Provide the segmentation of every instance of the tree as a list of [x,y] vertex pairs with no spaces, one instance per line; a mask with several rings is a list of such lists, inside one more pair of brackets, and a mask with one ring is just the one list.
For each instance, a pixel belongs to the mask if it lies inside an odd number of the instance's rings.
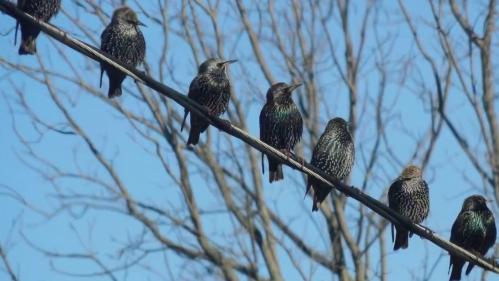
[[[129,81],[122,100],[107,100],[104,90],[97,88],[98,65],[53,42],[42,41],[38,44],[50,44],[28,63],[13,56],[0,56],[5,97],[19,158],[26,165],[24,172],[41,174],[46,189],[39,194],[50,194],[48,204],[7,179],[3,189],[28,213],[42,215],[45,223],[58,225],[69,245],[79,245],[77,249],[47,246],[47,239],[35,239],[33,230],[21,223],[15,227],[23,242],[52,261],[51,268],[64,275],[121,279],[138,276],[159,279],[259,279],[282,280],[330,278],[342,280],[389,279],[389,263],[398,266],[389,253],[390,244],[384,233],[388,221],[335,191],[318,216],[310,213],[310,199],[303,200],[304,185],[303,176],[285,167],[287,181],[269,186],[260,169],[260,156],[248,145],[211,129],[194,151],[185,150],[186,134],[179,132],[183,109],[139,84]],[[233,124],[256,135],[256,118],[269,85],[278,81],[302,81],[305,85],[295,97],[304,116],[306,131],[296,153],[307,159],[327,120],[338,114],[350,120],[357,147],[357,159],[352,181],[364,191],[384,201],[386,189],[405,164],[413,162],[423,166],[431,188],[454,183],[452,179],[440,179],[463,169],[470,170],[457,179],[492,199],[497,192],[497,119],[491,59],[495,3],[459,5],[453,2],[427,2],[431,16],[401,1],[396,5],[378,2],[359,3],[346,1],[294,3],[267,1],[226,3],[221,1],[183,1],[179,3],[129,3],[149,25],[145,33],[148,46],[146,72],[161,81],[186,90],[199,62],[208,57],[238,58],[241,63],[230,67],[234,86],[228,118]],[[98,46],[98,35],[112,10],[111,5],[88,0],[66,5],[54,23],[71,31],[80,39]],[[420,250],[422,268],[406,262],[404,272],[414,272],[414,279],[429,279],[434,271],[431,266],[447,269],[430,250],[433,260],[425,259]],[[433,191],[434,201],[453,198],[459,207],[467,186],[451,192]],[[437,232],[447,233],[457,212],[457,207],[440,217]],[[468,21],[488,23],[483,35],[478,35]],[[70,233],[59,226],[73,220]],[[450,160],[464,161],[461,165],[444,165]],[[439,208],[433,204],[431,216],[438,216]],[[476,123],[472,126],[456,126],[463,121]],[[65,267],[69,258],[77,269]],[[493,204],[497,214],[497,198]]]

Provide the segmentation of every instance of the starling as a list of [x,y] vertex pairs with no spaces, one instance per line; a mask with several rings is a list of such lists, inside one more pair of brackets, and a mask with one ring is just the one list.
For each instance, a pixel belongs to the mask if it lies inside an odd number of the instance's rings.
[[[339,181],[344,180],[350,173],[354,162],[355,154],[353,139],[349,131],[347,122],[343,119],[338,117],[329,121],[325,129],[313,151],[311,165],[325,172]],[[329,186],[323,184],[314,178],[309,176],[308,180],[306,193],[308,193],[311,186],[314,190],[312,211],[318,211],[318,206],[327,196],[331,190]]]
[[[192,81],[189,88],[188,97],[207,109],[210,115],[218,117],[227,110],[230,97],[230,82],[227,73],[227,66],[237,60],[230,60],[224,61],[217,58],[211,58],[199,65],[198,74]],[[191,126],[187,146],[196,145],[199,141],[200,134],[206,130],[209,125],[208,121],[195,114],[191,114],[190,121]],[[181,127],[182,131],[189,111],[186,107],[183,121]]]
[[[18,0],[17,5],[18,8],[36,18],[44,22],[48,22],[59,10],[61,5],[61,0]],[[21,30],[21,44],[18,53],[21,55],[36,54],[36,39],[40,32],[40,29],[28,22],[23,20],[17,21],[16,30],[16,34],[20,24]]]
[[[422,177],[422,173],[421,169],[413,165],[410,165],[402,171],[402,173],[391,185],[388,192],[388,197],[389,207],[400,214],[404,216],[414,223],[420,223],[427,218],[429,211],[429,192],[428,185]],[[395,237],[394,250],[405,249],[408,247],[408,241],[409,237],[412,233],[402,227],[396,225],[392,225],[392,241],[393,239],[393,229],[395,226],[396,233]]]
[[[262,109],[259,116],[260,126],[260,140],[272,146],[277,149],[283,150],[285,154],[290,155],[294,147],[301,138],[303,129],[303,121],[300,113],[291,96],[292,91],[302,84],[287,85],[286,83],[276,83],[269,88],[266,95],[267,102]],[[282,165],[274,159],[268,158],[269,168],[269,183],[283,179]],[[263,166],[263,153],[262,155],[262,168]]]
[[[455,221],[452,227],[450,241],[470,251],[485,255],[488,250],[495,244],[497,234],[494,217],[491,211],[487,207],[485,198],[479,195],[474,195],[465,199],[462,208]],[[452,266],[450,280],[460,280],[462,269],[466,261],[460,257],[451,254],[450,259],[450,263],[449,270]],[[469,263],[466,270],[467,276],[470,272],[475,264]]]
[[[110,23],[105,29],[101,35],[101,50],[128,66],[135,67],[144,61],[146,45],[143,35],[139,28],[139,25],[144,26],[138,19],[134,11],[126,6],[124,6],[115,10]],[[105,63],[101,63],[101,70],[100,83],[102,87],[102,77],[105,70],[109,79],[109,86],[108,97],[111,98],[122,95],[121,85],[126,76],[124,73]]]

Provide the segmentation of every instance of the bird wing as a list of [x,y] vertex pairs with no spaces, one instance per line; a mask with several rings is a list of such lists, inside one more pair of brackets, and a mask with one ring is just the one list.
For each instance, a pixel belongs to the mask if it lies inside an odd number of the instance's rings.
[[303,121],[300,113],[296,105],[292,104],[289,110],[289,115],[285,116],[283,121],[281,130],[283,130],[283,135],[287,135],[286,139],[287,141],[286,145],[288,149],[293,149],[296,144],[300,141],[302,135],[303,129]]
[[462,236],[457,235],[460,234],[463,232],[463,227],[464,213],[462,212],[460,212],[457,217],[452,226],[451,231],[450,242],[457,244],[461,242],[462,240]]
[[[17,43],[17,38],[18,30],[20,26],[20,21],[18,20],[16,20],[15,37],[14,45],[18,44]],[[18,0],[17,3],[17,8],[21,10],[24,10],[24,7],[26,0]]]
[[143,63],[145,59],[146,51],[146,44],[145,39],[142,33],[143,32],[138,31],[139,35],[139,39],[137,42],[138,46],[137,50],[142,50],[139,54],[137,63]]
[[[452,226],[451,231],[450,242],[451,242],[460,246],[462,246],[463,242],[463,237],[464,223],[466,214],[465,213],[467,212],[460,212],[454,222]],[[449,271],[452,266],[454,262],[454,259],[451,253],[451,256],[449,266]]]
[[400,207],[399,204],[400,200],[398,200],[398,196],[397,195],[401,188],[402,181],[398,179],[397,178],[390,186],[388,192],[388,200],[389,206],[390,208],[399,212]]
[[[260,113],[259,118],[259,122],[260,134],[259,136],[261,141],[267,143],[267,137],[269,129],[268,126],[268,122],[265,121],[268,117],[267,115],[269,114],[268,109],[268,104],[266,103],[263,107]],[[262,153],[261,156],[261,161],[262,173],[265,173],[264,162],[264,153]]]
[[270,110],[271,105],[267,102],[263,107],[260,113],[259,118],[260,138],[260,140],[266,143],[270,142],[269,141],[268,135],[269,135],[271,121],[269,120],[272,118],[271,109]]
[[204,80],[204,76],[196,76],[192,81],[189,87],[188,97],[196,101],[200,101],[199,100],[202,95],[203,90],[202,87],[202,81]]
[[485,254],[489,248],[490,248],[494,245],[497,238],[497,231],[494,217],[491,211],[487,209],[487,211],[489,218],[487,227],[486,231],[486,235],[484,239],[485,243],[482,255],[483,254]]
[[[390,186],[388,192],[388,204],[390,208],[399,212],[400,207],[399,202],[401,200],[397,200],[397,191],[399,191],[401,187],[401,181],[397,179]],[[391,229],[392,243],[394,240],[394,224],[392,224]]]
[[[110,51],[108,50],[110,49],[109,45],[110,33],[111,25],[109,24],[103,31],[101,34],[101,45],[100,49],[104,52],[108,54],[109,54]],[[104,72],[104,65],[101,61],[100,66],[101,71],[100,76],[100,87],[102,87],[102,80]]]
[[[199,99],[201,88],[200,90],[199,76],[196,76],[191,82],[190,86],[189,87],[188,96],[189,98],[194,100],[197,102]],[[184,111],[184,116],[183,121],[181,127],[181,131],[182,131],[185,125],[186,120],[189,113],[189,112],[188,108],[185,108]]]
[[429,188],[427,182],[424,180],[422,180],[422,183],[424,188],[424,192],[427,198],[428,202],[427,208],[425,209],[425,213],[423,215],[423,220],[426,219],[429,213],[430,209],[430,203]]
[[465,212],[460,212],[458,216],[453,224],[451,231],[451,235],[450,240],[451,242],[463,247],[466,247],[466,244],[470,244],[469,238],[470,234],[468,230],[467,223],[468,225],[473,215],[471,211],[463,211]]

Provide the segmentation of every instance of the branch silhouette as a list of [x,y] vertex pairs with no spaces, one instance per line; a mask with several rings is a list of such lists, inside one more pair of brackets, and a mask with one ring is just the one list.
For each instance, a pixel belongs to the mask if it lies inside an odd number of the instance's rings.
[[[480,255],[466,250],[437,235],[431,229],[421,225],[413,223],[403,216],[392,210],[386,205],[370,196],[354,186],[350,186],[336,180],[308,163],[303,163],[298,159],[288,157],[280,151],[253,137],[246,132],[220,118],[211,116],[204,108],[181,93],[161,83],[137,69],[128,66],[111,58],[97,48],[77,39],[73,38],[66,32],[50,24],[40,21],[18,9],[14,4],[5,0],[0,0],[0,11],[18,20],[23,19],[37,26],[45,33],[63,44],[96,61],[108,64],[118,69],[138,82],[147,86],[162,95],[173,100],[185,108],[189,109],[192,114],[196,114],[206,119],[211,125],[244,142],[261,152],[280,161],[284,164],[305,174],[313,177],[361,203],[392,223],[399,225],[405,228],[448,252],[462,257],[468,261],[486,270],[499,273],[499,267],[494,260],[486,258]],[[126,204],[137,204],[131,201]]]

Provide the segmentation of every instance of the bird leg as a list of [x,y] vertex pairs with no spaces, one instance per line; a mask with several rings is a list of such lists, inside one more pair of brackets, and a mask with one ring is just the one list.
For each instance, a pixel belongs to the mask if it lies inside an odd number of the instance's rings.
[[230,121],[229,120],[220,118],[219,121],[220,119],[219,125],[223,128],[228,131],[232,129],[232,125]]
[[[426,233],[430,235],[433,235],[434,233],[431,229],[425,226],[421,225],[422,228],[424,228]],[[422,236],[419,237],[422,239],[424,239],[424,237]]]
[[300,157],[296,155],[294,155],[296,159],[301,165],[300,169],[301,168],[302,169],[304,168],[304,164],[305,162],[304,158]]
[[288,162],[290,158],[293,158],[293,155],[291,151],[287,149],[279,149],[279,151],[285,155],[286,155],[286,159]]
[[[219,118],[217,114],[213,112],[206,106],[204,106],[204,107],[209,115],[214,118],[211,120],[213,121],[225,130],[227,131],[231,130],[232,126],[231,122],[228,120],[227,119]],[[217,117],[218,119],[218,120],[216,119]],[[218,121],[220,122],[217,122]]]
[[289,158],[291,158],[296,161],[300,163],[301,167],[299,168],[303,169],[304,167],[305,160],[301,157],[298,156],[290,150],[286,149],[282,149],[281,152],[287,156],[286,158],[289,162]]

